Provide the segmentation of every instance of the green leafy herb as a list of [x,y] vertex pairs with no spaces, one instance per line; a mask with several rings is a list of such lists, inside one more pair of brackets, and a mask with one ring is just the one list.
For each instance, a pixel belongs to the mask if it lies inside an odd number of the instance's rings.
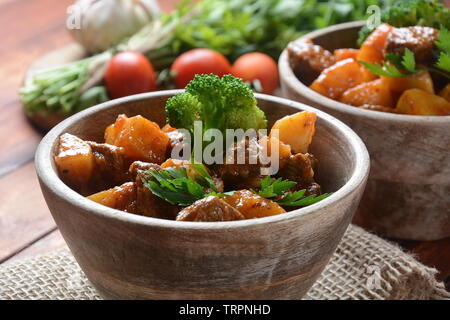
[[441,27],[440,31],[436,45],[440,51],[439,55],[439,59],[436,65],[438,68],[447,72],[450,72],[450,31],[444,27]]
[[394,77],[402,77],[408,75],[406,74],[401,72],[397,67],[392,64],[390,64],[385,61],[382,62],[382,64],[372,63],[367,62],[363,61],[358,61],[362,64],[373,74],[381,76]]
[[271,198],[279,204],[283,206],[291,206],[302,207],[310,205],[318,202],[326,198],[333,193],[326,193],[319,196],[315,195],[304,197],[306,190],[304,189],[294,192],[289,192],[288,190],[294,187],[297,183],[292,181],[287,180],[283,180],[279,178],[273,181],[268,175],[260,181],[261,188],[258,194],[265,198]]
[[[398,53],[392,54],[392,53],[384,55],[388,61],[383,61],[381,65],[376,63],[371,63],[363,61],[358,61],[362,64],[372,73],[376,75],[382,76],[393,77],[401,77],[411,75],[423,70],[416,68],[416,64],[415,57],[412,51],[411,52],[407,47],[403,55]],[[405,70],[407,72],[402,72],[401,70]]]
[[405,70],[411,73],[417,72],[416,68],[416,64],[415,57],[412,51],[411,51],[407,48],[405,48],[405,50],[401,63]]
[[153,194],[174,205],[187,206],[191,205],[196,201],[211,195],[222,196],[217,191],[212,178],[203,164],[192,164],[193,166],[200,174],[196,175],[195,179],[191,179],[188,175],[185,167],[175,168],[177,167],[170,167],[159,171],[155,170],[149,170],[149,172],[153,178],[152,180],[143,181],[143,183],[147,188],[151,190]]

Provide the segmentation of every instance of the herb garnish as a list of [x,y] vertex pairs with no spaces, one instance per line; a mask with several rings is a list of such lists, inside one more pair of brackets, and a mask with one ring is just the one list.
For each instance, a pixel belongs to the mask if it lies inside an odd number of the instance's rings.
[[384,55],[388,61],[383,61],[382,64],[372,63],[362,61],[358,61],[362,64],[373,74],[381,76],[394,77],[399,77],[408,76],[426,70],[437,73],[445,77],[450,79],[450,76],[444,72],[450,72],[450,31],[443,27],[441,27],[437,41],[435,43],[439,50],[438,55],[438,60],[434,67],[424,68],[418,68],[415,59],[413,52],[406,48],[403,54],[397,53]]
[[310,205],[318,202],[326,198],[333,193],[326,193],[319,196],[315,195],[312,195],[305,197],[306,189],[304,189],[294,192],[289,192],[288,190],[295,186],[298,183],[291,181],[287,180],[283,180],[279,178],[273,181],[272,182],[270,176],[267,176],[261,180],[261,190],[257,193],[261,196],[265,198],[275,198],[271,200],[273,200],[282,206],[295,206],[302,207]]
[[188,206],[192,204],[196,201],[211,195],[221,196],[222,194],[218,193],[212,178],[205,167],[200,164],[191,164],[200,174],[196,175],[194,179],[191,179],[188,175],[185,167],[171,167],[160,170],[150,170],[148,171],[154,179],[152,180],[143,181],[143,184],[157,196],[170,203],[175,205]]
[[[172,204],[182,206],[188,206],[192,204],[196,201],[209,196],[223,197],[225,195],[232,195],[234,191],[222,193],[217,190],[214,184],[213,179],[203,164],[196,164],[192,163],[193,168],[200,174],[195,175],[194,179],[188,176],[187,171],[185,167],[171,167],[160,170],[148,170],[153,179],[144,181],[143,184],[155,195]],[[319,196],[313,195],[304,197],[305,189],[294,192],[287,191],[293,187],[298,183],[280,178],[273,181],[269,175],[260,180],[261,188],[259,191],[251,191],[265,198],[270,199],[276,202],[282,206],[289,206],[304,207],[318,202],[328,197],[332,193],[326,193]]]

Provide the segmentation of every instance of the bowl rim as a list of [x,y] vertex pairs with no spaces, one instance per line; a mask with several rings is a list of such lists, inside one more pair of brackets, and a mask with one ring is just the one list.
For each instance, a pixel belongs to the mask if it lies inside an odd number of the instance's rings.
[[157,97],[170,97],[184,90],[165,90],[130,96],[109,101],[82,111],[64,120],[47,133],[40,143],[36,152],[35,159],[36,171],[40,181],[58,197],[82,210],[86,210],[96,215],[118,220],[122,222],[161,228],[172,228],[188,230],[201,230],[205,231],[222,229],[224,230],[244,228],[269,224],[294,219],[302,216],[320,212],[324,208],[333,206],[338,202],[352,193],[365,183],[369,173],[370,163],[369,154],[364,144],[357,134],[341,121],[315,108],[291,100],[263,94],[255,94],[256,99],[280,104],[302,110],[315,112],[319,118],[325,121],[336,130],[340,132],[350,145],[355,156],[355,167],[348,181],[338,190],[329,197],[315,204],[283,214],[261,218],[235,221],[217,222],[181,222],[138,215],[107,207],[90,200],[68,187],[59,177],[53,166],[52,151],[57,138],[66,131],[69,126],[105,109],[112,109],[119,105],[129,102],[147,100]]
[[[280,77],[281,82],[288,86],[306,98],[313,103],[343,113],[373,119],[397,122],[437,124],[447,124],[450,120],[450,115],[446,116],[433,116],[413,115],[399,114],[362,109],[331,99],[320,94],[311,89],[300,81],[295,75],[288,62],[288,57],[287,48],[285,48],[279,58],[278,64]],[[334,25],[313,31],[302,36],[294,41],[302,39],[312,39],[330,33],[354,28],[361,27],[367,22],[363,21],[354,21]]]

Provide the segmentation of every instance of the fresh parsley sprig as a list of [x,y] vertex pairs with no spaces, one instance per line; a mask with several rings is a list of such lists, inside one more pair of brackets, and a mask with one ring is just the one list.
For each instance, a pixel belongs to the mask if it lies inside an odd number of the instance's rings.
[[383,64],[371,63],[363,61],[358,61],[362,64],[372,73],[379,76],[396,77],[400,77],[412,75],[424,70],[426,70],[437,73],[445,77],[450,79],[450,75],[445,72],[450,72],[450,31],[443,27],[441,27],[437,41],[435,42],[436,46],[439,50],[438,55],[438,60],[435,66],[427,68],[418,68],[415,59],[413,52],[406,47],[403,55],[399,53],[394,53],[386,54],[385,57],[388,60],[381,63]]
[[[148,180],[143,180],[143,184],[155,195],[172,204],[182,206],[188,206],[199,200],[209,196],[213,196],[222,197],[226,195],[232,195],[234,191],[222,193],[218,191],[214,183],[213,179],[204,165],[191,163],[192,168],[199,172],[193,178],[189,176],[186,167],[171,167],[160,170],[150,170],[148,171],[152,178]],[[274,201],[283,206],[287,206],[304,207],[318,202],[328,197],[332,193],[326,193],[319,196],[313,195],[305,197],[306,189],[293,192],[288,191],[298,183],[280,178],[273,180],[269,175],[260,180],[260,191],[252,191],[260,196]]]
[[406,48],[404,53],[402,56],[400,53],[388,54],[385,55],[387,61],[383,61],[382,64],[372,63],[367,62],[363,61],[358,61],[362,64],[372,73],[376,75],[391,77],[401,77],[411,75],[419,72],[424,69],[416,68],[416,63],[415,58],[413,52]]
[[302,207],[310,205],[318,202],[326,198],[333,193],[326,193],[319,196],[315,195],[312,195],[305,197],[306,190],[304,189],[294,192],[287,191],[294,187],[298,183],[291,181],[287,180],[283,180],[280,178],[272,181],[271,176],[267,176],[261,180],[261,188],[258,194],[263,197],[268,199],[273,198],[274,201],[283,206],[289,206]]
[[193,168],[200,174],[195,175],[194,179],[190,178],[185,167],[171,167],[160,170],[148,170],[153,179],[143,181],[143,183],[153,194],[174,205],[187,206],[191,205],[196,201],[211,195],[222,196],[217,191],[212,178],[205,167],[200,164],[192,164]]

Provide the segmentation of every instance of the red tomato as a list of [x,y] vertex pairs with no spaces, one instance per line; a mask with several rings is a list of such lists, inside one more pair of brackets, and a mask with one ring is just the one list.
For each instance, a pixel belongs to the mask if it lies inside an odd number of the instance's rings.
[[127,51],[116,54],[109,62],[104,79],[108,92],[112,98],[117,98],[135,94],[153,91],[156,89],[156,75],[152,65],[148,59],[145,56],[137,52]]
[[276,62],[269,56],[265,54],[257,52],[245,54],[237,59],[233,65],[232,70],[232,75],[241,78],[246,82],[251,82],[255,80],[259,80],[262,88],[262,93],[270,94],[273,93],[278,86],[279,80],[278,68]]
[[171,70],[175,75],[176,84],[179,88],[183,88],[193,79],[196,74],[214,74],[220,77],[226,74],[231,74],[231,65],[225,56],[213,50],[200,48],[191,50],[184,53],[177,58],[172,65]]

